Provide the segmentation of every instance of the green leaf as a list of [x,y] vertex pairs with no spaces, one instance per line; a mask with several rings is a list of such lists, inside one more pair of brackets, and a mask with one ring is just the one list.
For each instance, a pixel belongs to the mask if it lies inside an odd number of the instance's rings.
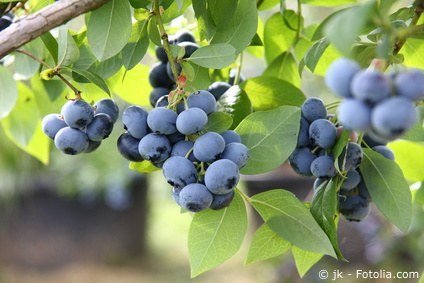
[[[162,21],[165,23],[171,22],[174,19],[184,14],[184,13],[190,5],[192,1],[188,0],[179,0],[181,1],[176,0],[166,9],[162,16]],[[177,2],[182,2],[182,5],[181,5]]]
[[250,100],[245,92],[238,86],[233,86],[223,94],[218,101],[218,107],[219,111],[221,111],[231,115],[233,119],[233,124],[230,128],[236,128],[242,120],[252,112],[252,106]]
[[[19,53],[15,53],[14,70],[15,74],[14,79],[19,80],[28,80],[38,72],[40,67],[40,63],[39,63],[28,56],[24,54]],[[43,58],[45,49],[43,42],[38,37],[21,48],[39,58]]]
[[404,59],[403,64],[409,67],[421,68],[422,70],[424,67],[424,46],[423,41],[422,39],[408,38],[408,39],[405,43],[400,51],[401,54],[404,55]]
[[[208,69],[191,63],[186,64],[190,65],[192,70],[193,70],[193,74],[191,78],[189,78],[188,85],[194,90],[196,90],[207,89],[211,82],[210,80],[209,73]],[[187,72],[187,65],[185,69]]]
[[0,65],[0,119],[1,119],[9,115],[15,105],[18,98],[18,91],[16,82],[10,72],[2,65]]
[[328,39],[324,38],[314,43],[313,45],[307,52],[304,59],[305,64],[309,69],[312,72],[314,72],[317,65],[320,59],[329,45]]
[[259,33],[256,33],[251,42],[249,45],[250,46],[263,46],[263,44],[262,40],[258,34]]
[[129,169],[136,171],[140,173],[149,173],[157,171],[161,169],[153,165],[150,161],[145,160],[141,162],[130,162],[129,165]]
[[277,78],[271,77],[261,76],[255,78],[249,79],[241,84],[242,89],[247,93],[255,111],[273,109],[277,107],[285,105],[300,106],[306,98],[301,91],[290,83]]
[[178,45],[170,45],[170,46],[172,57],[176,58],[181,59],[184,57],[185,53],[185,48]]
[[411,141],[420,142],[424,142],[424,106],[419,106],[416,108],[420,115],[419,114],[420,117],[417,122],[406,134],[402,136],[402,139]]
[[145,8],[149,5],[151,4],[151,0],[129,0],[130,3],[133,8]]
[[56,65],[58,61],[58,43],[55,38],[54,38],[50,32],[47,32],[40,36],[40,38],[43,42],[47,49],[51,55],[55,63]]
[[20,148],[31,155],[35,157],[43,163],[48,165],[49,159],[49,151],[50,139],[42,132],[41,125],[41,116],[36,103],[34,92],[23,83],[18,83],[18,99],[15,107],[8,117],[5,118],[0,122],[7,137]]
[[309,271],[311,267],[315,265],[323,256],[323,254],[314,253],[309,251],[303,250],[293,245],[292,250],[292,254],[294,258],[296,266],[296,267],[301,278]]
[[219,27],[224,26],[223,29],[228,23],[228,19],[230,19],[233,17],[236,10],[237,9],[238,1],[233,0],[227,1],[229,0],[207,0],[208,10],[215,25],[215,26]]
[[327,236],[324,232],[318,225],[308,209],[290,192],[285,190],[277,189],[254,195],[251,199],[251,204],[273,231],[277,233],[281,237],[300,248],[310,251],[335,256],[332,246]]
[[345,260],[339,248],[337,231],[336,222],[337,217],[338,195],[338,191],[341,184],[336,182],[335,179],[332,179],[322,188],[317,191],[313,198],[310,210],[314,218],[327,235],[330,240],[339,260]]
[[99,61],[102,61],[112,57],[121,51],[127,43],[131,33],[131,13],[130,6],[128,1],[115,0],[111,0],[101,7],[91,13],[87,26],[87,36],[89,44],[93,53]]
[[299,19],[297,15],[294,11],[290,10],[284,11],[284,16],[278,12],[268,19],[266,23],[265,22],[264,33],[265,57],[267,62],[270,63],[282,53],[290,48],[294,40],[297,32],[289,27],[296,27]]
[[303,3],[311,5],[321,6],[328,7],[344,5],[358,2],[355,0],[321,0],[302,0],[302,4]]
[[[227,43],[232,45],[236,49],[236,53],[240,53],[249,45],[257,30],[258,21],[258,17],[256,5],[256,1],[238,1],[238,4],[233,16],[226,19],[227,23],[224,24],[217,27],[212,37],[211,44],[223,43]],[[228,1],[225,1],[227,4],[228,6]]]
[[220,133],[225,131],[229,129],[233,123],[233,121],[232,116],[226,113],[222,112],[214,112],[208,116],[208,122],[206,126],[205,127],[204,131],[212,132],[216,132]]
[[324,30],[327,37],[341,52],[345,54],[349,54],[357,38],[360,34],[362,30],[372,18],[374,10],[376,9],[376,5],[375,1],[369,1],[362,5],[353,7],[345,10],[339,13],[330,19],[326,25]]
[[225,67],[231,64],[235,60],[236,56],[236,49],[230,44],[223,43],[221,44],[214,44],[201,47],[194,52],[187,60],[206,68],[220,69]]
[[131,36],[128,42],[122,51],[122,61],[127,70],[134,68],[141,60],[144,56],[146,52],[149,45],[149,39],[147,31],[147,21],[139,21],[134,24],[132,28]]
[[394,151],[396,162],[400,167],[406,179],[412,182],[424,181],[424,175],[423,171],[424,165],[424,144],[408,141],[396,141],[388,144],[389,148]]
[[155,17],[151,17],[148,23],[148,34],[151,41],[157,46],[162,46],[161,37],[157,26],[157,22]]
[[243,120],[235,130],[241,136],[243,143],[249,148],[249,160],[246,166],[241,169],[241,173],[246,174],[258,174],[268,172],[280,166],[289,156],[295,148],[297,143],[297,137],[299,129],[300,111],[299,107],[287,106],[283,106],[272,110],[257,112],[251,114]]
[[110,96],[111,93],[110,92],[109,88],[104,80],[99,76],[95,73],[85,70],[72,68],[70,68],[68,69],[82,76],[92,83],[96,85]]
[[[346,130],[343,130],[341,134],[338,138],[336,143],[332,150],[333,157],[335,166],[337,171],[340,172],[339,161],[338,157],[342,154],[343,150],[345,150],[348,143],[349,142],[350,132]],[[341,164],[344,166],[346,157],[345,155]]]
[[58,66],[62,67],[63,66],[68,66],[72,64],[76,61],[78,60],[79,56],[80,56],[78,47],[74,39],[69,32],[67,28],[63,27],[59,29],[58,46]]
[[195,214],[191,223],[188,238],[188,242],[191,270],[191,276],[194,277],[219,265],[234,255],[239,249],[243,241],[247,228],[247,217],[245,205],[237,191],[235,196],[229,207],[218,211],[212,210],[203,211]]
[[263,74],[264,76],[268,76],[275,77],[284,81],[290,82],[292,84],[297,87],[300,87],[301,82],[296,61],[292,53],[290,52],[282,52],[284,53],[275,58],[273,62],[269,65]]
[[[149,96],[152,88],[148,82],[149,67],[144,65],[139,64],[128,72],[123,68],[117,73],[112,77],[107,80],[108,83],[113,93],[118,96],[125,101],[129,103],[144,106],[150,107]],[[140,87],[141,84],[144,87]]]
[[120,70],[123,65],[123,60],[122,55],[123,54],[119,53],[118,54],[112,57],[101,62],[97,61],[92,65],[90,66],[89,71],[96,74],[104,79],[106,79],[112,76]]
[[246,264],[251,264],[260,261],[272,258],[280,255],[284,253],[290,249],[291,244],[277,234],[268,226],[268,225],[264,224],[256,230],[249,248],[248,254],[246,260]]
[[374,203],[380,211],[402,231],[407,231],[410,225],[412,216],[411,199],[411,193],[408,184],[405,179],[399,166],[394,162],[384,157],[380,154],[370,149],[364,149],[364,159],[361,164],[360,168],[363,178]]

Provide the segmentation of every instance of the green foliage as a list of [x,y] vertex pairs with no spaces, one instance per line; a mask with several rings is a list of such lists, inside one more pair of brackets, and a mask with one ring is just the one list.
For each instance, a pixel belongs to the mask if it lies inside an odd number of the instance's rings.
[[401,170],[396,163],[384,157],[380,154],[369,149],[364,149],[364,159],[360,167],[361,172],[365,182],[373,201],[381,212],[401,230],[405,232],[408,230],[411,222],[412,213],[411,202],[411,195],[408,184],[405,179]]
[[15,105],[18,98],[18,91],[16,83],[12,76],[6,68],[0,65],[0,119],[5,117],[9,115]]
[[223,68],[229,65],[234,61],[236,57],[235,52],[236,52],[235,48],[231,45],[226,43],[220,44],[215,44],[202,47],[197,50],[190,56],[189,61],[190,61],[198,65],[203,67],[208,68],[218,69]]
[[161,169],[153,165],[150,161],[145,160],[141,162],[130,162],[129,167],[132,170],[136,171],[140,173],[151,173],[159,170]]
[[218,110],[230,114],[233,119],[233,124],[230,128],[235,128],[242,120],[252,112],[252,107],[251,102],[249,98],[245,92],[238,86],[233,86],[222,95],[218,102]]
[[295,148],[297,141],[297,136],[299,129],[300,109],[293,106],[284,106],[271,110],[252,113],[241,122],[235,130],[241,137],[244,144],[248,147],[250,157],[247,165],[240,170],[244,174],[258,174],[270,171],[281,165],[288,157]]
[[225,131],[229,129],[233,123],[233,121],[232,116],[223,112],[214,112],[208,116],[208,122],[206,126],[205,127],[205,131],[211,131],[220,133]]
[[149,45],[149,40],[147,30],[147,26],[148,20],[143,20],[145,21],[140,21],[133,24],[130,38],[128,42],[125,46],[122,51],[122,58],[123,64],[127,70],[130,70],[136,66],[141,60],[144,56],[146,52]]
[[420,143],[413,142],[407,141],[397,141],[389,144],[390,149],[392,149],[394,153],[396,158],[396,162],[401,169],[406,179],[412,182],[424,181],[423,169],[424,167],[424,144]]
[[284,81],[288,82],[297,87],[300,87],[301,81],[296,60],[292,53],[288,52],[284,52],[274,59],[268,66],[264,72],[263,76],[268,76],[275,77]]
[[295,246],[292,247],[292,252],[299,275],[302,277],[308,272],[310,268],[318,262],[323,256],[322,254],[315,253],[308,251],[302,250]]
[[235,254],[239,249],[243,241],[247,228],[247,218],[245,205],[240,195],[237,192],[230,206],[224,209],[216,211],[212,210],[208,210],[195,214],[192,221],[189,232],[189,251],[191,267],[191,275],[194,277],[204,272],[217,266]]

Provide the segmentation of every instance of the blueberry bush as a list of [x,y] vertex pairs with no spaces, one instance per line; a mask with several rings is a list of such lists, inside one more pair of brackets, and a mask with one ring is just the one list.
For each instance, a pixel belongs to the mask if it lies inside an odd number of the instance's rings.
[[[52,18],[53,26],[41,35],[16,42],[0,60],[0,122],[4,135],[24,151],[48,165],[51,143],[67,156],[101,150],[101,143],[114,130],[122,133],[117,142],[117,150],[129,163],[129,168],[144,174],[161,170],[169,185],[169,193],[183,212],[189,211],[193,217],[188,237],[191,273],[194,277],[219,265],[234,255],[243,243],[248,226],[247,205],[257,211],[265,222],[254,232],[246,259],[249,264],[291,252],[302,277],[324,254],[345,261],[339,247],[337,229],[340,216],[352,221],[361,221],[369,214],[371,202],[395,226],[406,233],[411,226],[413,200],[422,199],[423,188],[413,191],[410,186],[424,180],[424,130],[423,125],[424,75],[424,1],[370,0],[366,1],[342,0],[92,0],[101,3],[86,14],[65,24]],[[315,177],[312,202],[304,203],[287,190],[270,188],[250,197],[238,187],[241,176],[267,173],[277,168],[287,161],[298,175]],[[12,32],[25,33],[31,19],[67,3],[77,10],[82,7],[70,0],[0,0],[0,44],[14,38],[7,38]],[[305,97],[304,77],[322,80],[327,96]],[[265,61],[266,68],[257,77],[245,77],[242,73],[247,57]],[[324,5],[331,13],[319,23],[311,23],[303,10]]]

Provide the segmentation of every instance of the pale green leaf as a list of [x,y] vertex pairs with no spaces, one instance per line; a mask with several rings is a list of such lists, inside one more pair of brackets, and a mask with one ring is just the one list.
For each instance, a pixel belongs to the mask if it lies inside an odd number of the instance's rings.
[[18,98],[18,93],[17,86],[16,82],[11,74],[4,66],[0,65],[0,119],[6,117],[12,110],[15,105]]
[[296,267],[301,278],[309,271],[311,267],[315,265],[323,256],[323,254],[315,253],[309,251],[303,250],[293,245],[292,249],[292,253],[295,261]]
[[200,66],[207,68],[220,69],[225,67],[231,64],[235,60],[236,56],[236,49],[230,44],[223,43],[221,44],[214,44],[205,46],[198,49],[190,56],[187,60],[192,62]]
[[424,144],[408,141],[403,141],[399,140],[388,144],[388,148],[392,149],[395,155],[395,161],[400,167],[406,179],[412,182],[424,181]]

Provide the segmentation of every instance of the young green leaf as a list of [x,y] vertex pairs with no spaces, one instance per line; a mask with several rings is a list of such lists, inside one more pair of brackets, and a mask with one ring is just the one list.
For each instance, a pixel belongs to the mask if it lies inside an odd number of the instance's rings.
[[230,44],[223,43],[221,44],[214,44],[205,46],[198,49],[190,56],[187,60],[192,62],[200,66],[207,68],[220,69],[225,67],[231,64],[235,60],[236,56],[236,49]]
[[[187,79],[189,79],[188,84],[192,89],[194,91],[202,89],[207,89],[211,82],[210,79],[209,75],[209,71],[208,69],[192,63],[186,62],[186,65],[190,65],[193,72],[194,73],[188,75],[192,75],[192,76]],[[185,66],[185,71],[188,71],[188,66]],[[190,73],[191,71],[192,70],[189,70]]]
[[189,239],[188,243],[191,269],[191,276],[194,277],[219,265],[234,255],[239,249],[243,241],[247,228],[247,216],[244,201],[237,192],[229,207],[218,211],[212,210],[203,211],[195,214],[191,223],[188,237]]
[[424,181],[424,176],[423,172],[424,164],[424,144],[420,143],[413,142],[407,141],[396,141],[388,144],[389,148],[393,150],[395,157],[396,162],[400,167],[406,179],[412,182],[417,182]]
[[12,75],[4,66],[0,65],[0,119],[6,117],[12,110],[15,105],[18,98],[18,93],[17,84]]
[[279,55],[266,69],[262,75],[267,76],[275,77],[284,81],[290,82],[292,84],[297,87],[300,87],[301,82],[296,61],[292,53],[290,52],[283,52],[283,54]]
[[79,53],[79,49],[74,39],[69,32],[67,28],[63,27],[59,29],[58,44],[58,61],[57,65],[61,67],[70,65],[77,61],[80,55]]
[[246,260],[246,264],[251,264],[260,261],[276,257],[284,253],[289,250],[292,245],[287,241],[274,232],[268,225],[262,224],[256,231],[251,242]]
[[246,92],[249,97],[255,111],[262,110],[268,110],[273,109],[279,106],[289,105],[294,106],[300,106],[304,102],[305,98],[301,90],[297,88],[288,82],[282,80],[274,77],[261,76],[255,78],[249,79],[241,84],[242,89]]
[[147,20],[141,21],[135,23],[132,28],[131,36],[128,42],[122,51],[122,60],[123,64],[127,70],[134,68],[141,60],[144,56],[146,52],[149,45],[149,39],[147,31]]
[[309,271],[311,267],[315,265],[323,256],[323,254],[315,253],[309,251],[303,250],[293,245],[292,250],[292,254],[295,261],[296,267],[301,278]]
[[[24,54],[20,53],[15,53],[14,68],[14,78],[20,80],[27,80],[39,72],[40,63],[34,60],[28,56]],[[41,39],[37,38],[36,39],[28,43],[21,48],[38,58],[42,58],[45,50],[44,45]]]
[[223,94],[218,101],[218,107],[219,111],[221,111],[231,115],[233,119],[233,124],[230,128],[236,128],[242,120],[252,112],[252,106],[250,100],[245,92],[238,86],[233,86]]
[[399,166],[394,162],[384,157],[380,154],[370,149],[364,149],[364,159],[360,166],[361,173],[373,201],[381,212],[401,230],[405,232],[408,230],[410,225],[412,216],[411,197],[411,193],[408,185]]
[[273,231],[281,237],[300,248],[310,251],[335,256],[333,248],[327,236],[317,223],[305,205],[301,202],[290,192],[280,189],[276,189],[255,195],[251,199],[251,204]]
[[148,34],[151,41],[157,46],[162,46],[161,36],[158,29],[157,25],[157,21],[155,17],[152,17],[148,22]]
[[54,38],[50,32],[47,32],[40,36],[40,38],[43,42],[45,46],[51,55],[56,65],[58,62],[58,43],[55,38]]
[[317,65],[320,59],[329,45],[329,41],[325,38],[322,39],[314,43],[308,50],[304,58],[305,65],[306,65],[311,72],[314,72]]
[[129,165],[129,169],[136,171],[143,174],[144,173],[149,173],[154,172],[159,170],[161,169],[153,165],[150,161],[145,160],[141,162],[130,162]]
[[204,130],[207,131],[211,131],[220,133],[225,131],[229,129],[233,123],[233,119],[232,119],[231,115],[228,114],[223,112],[212,112],[208,117],[208,122]]
[[89,44],[93,53],[99,61],[102,61],[112,57],[121,51],[127,43],[131,33],[131,13],[129,1],[111,0],[100,8],[92,12],[87,25],[87,36]]
[[96,85],[110,96],[111,94],[109,89],[105,81],[101,77],[96,74],[86,70],[77,69],[73,68],[69,68],[70,71],[77,73],[77,74],[82,76],[92,83]]
[[257,112],[251,114],[243,120],[235,130],[241,137],[244,144],[248,147],[250,157],[247,165],[240,170],[244,174],[258,174],[268,172],[280,166],[289,156],[295,148],[297,143],[297,137],[299,129],[300,111],[299,107],[287,106],[283,106],[272,110]]
[[302,0],[302,2],[306,4],[319,6],[328,7],[344,5],[357,2],[355,1],[357,0]]
[[227,25],[228,25],[228,20],[234,17],[235,12],[237,8],[238,2],[239,1],[217,0],[207,0],[208,10],[213,21],[215,26],[223,28]]

